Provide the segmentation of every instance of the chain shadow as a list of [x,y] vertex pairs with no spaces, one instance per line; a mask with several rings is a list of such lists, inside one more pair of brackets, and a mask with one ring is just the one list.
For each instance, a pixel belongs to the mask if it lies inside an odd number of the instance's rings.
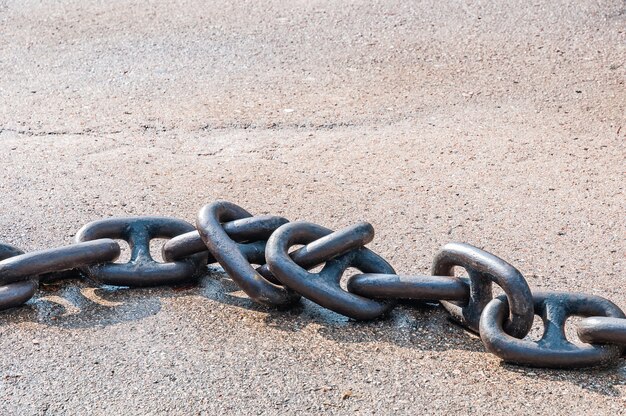
[[22,306],[4,311],[0,314],[0,323],[32,322],[71,329],[109,326],[125,322],[140,320],[158,314],[162,307],[162,299],[190,296],[200,296],[207,299],[256,312],[271,312],[270,308],[258,304],[243,294],[235,283],[222,272],[209,269],[207,274],[195,282],[178,286],[168,286],[145,288],[134,288],[103,285],[81,278],[75,273],[69,273],[41,285],[33,298]]
[[614,386],[622,384],[626,384],[626,360],[622,359],[617,367],[604,367],[561,370],[555,369],[526,367],[518,365],[506,363],[501,361],[499,367],[519,374],[523,377],[531,379],[552,382],[558,382],[567,381],[584,389],[604,396],[615,397],[619,397],[623,394]]
[[[392,344],[422,353],[452,350],[463,350],[483,354],[487,353],[478,335],[457,324],[438,304],[412,301],[401,301],[386,317],[371,321],[356,321],[326,309],[306,299],[302,299],[298,304],[288,310],[277,310],[259,305],[245,296],[235,295],[242,293],[237,285],[217,269],[213,274],[213,279],[202,281],[200,293],[211,300],[265,314],[264,323],[269,327],[282,331],[296,333],[309,326],[326,339],[342,344],[349,343],[380,342]],[[563,370],[532,368],[513,365],[500,361],[499,367],[508,371],[516,372],[525,377],[555,382],[564,380],[595,393],[611,397],[618,397],[622,394],[614,385],[626,382],[626,363],[623,359],[619,367],[572,370]]]
[[[326,338],[339,343],[384,342],[422,352],[442,352],[448,350],[463,350],[477,353],[488,354],[478,335],[465,329],[452,320],[442,308],[437,305],[417,302],[400,302],[392,312],[385,318],[373,321],[361,322],[351,320],[312,303],[304,299],[301,306],[284,314],[274,311],[269,313],[265,319],[267,325],[287,332],[298,332],[305,326],[314,324],[318,326],[317,332]],[[554,382],[566,381],[586,390],[609,397],[619,397],[623,394],[614,386],[626,383],[626,360],[622,359],[617,367],[606,367],[575,369],[554,369],[525,367],[499,361],[499,368],[519,374],[523,377]]]
[[31,300],[24,305],[1,312],[2,322],[35,322],[41,324],[72,329],[108,326],[124,322],[140,320],[157,314],[161,309],[161,302],[158,297],[158,290],[152,289],[135,289],[112,287],[95,287],[89,282],[81,280],[68,280],[61,282],[42,286]]
[[[362,322],[347,318],[304,299],[290,309],[278,310],[260,305],[248,298],[235,283],[220,269],[209,268],[207,274],[197,281],[186,285],[171,287],[145,288],[129,288],[105,286],[95,287],[91,282],[83,280],[70,280],[42,286],[34,298],[25,305],[1,313],[3,322],[32,322],[71,329],[79,328],[102,327],[141,319],[158,314],[162,307],[162,299],[194,296],[259,313],[265,313],[264,323],[269,327],[282,331],[296,333],[309,326],[324,338],[340,344],[350,343],[379,342],[387,343],[421,352],[440,352],[450,350],[462,350],[480,353],[486,352],[478,336],[453,323],[443,309],[432,303],[402,301],[385,317],[377,320]],[[626,365],[622,359],[620,367],[579,370],[559,370],[521,367],[501,362],[499,367],[517,373],[524,377],[549,381],[568,381],[590,391],[607,396],[618,397],[622,394],[613,385],[626,383]]]
[[462,329],[450,321],[437,305],[417,302],[401,302],[386,316],[370,321],[357,321],[326,309],[306,299],[302,299],[298,306],[285,312],[270,311],[265,318],[266,325],[286,332],[297,332],[308,326],[313,326],[316,332],[327,339],[340,343],[383,342],[421,351],[440,351],[455,350],[482,351],[483,347],[478,337]]
[[[286,332],[297,332],[308,326],[314,326],[317,333],[329,340],[340,343],[383,342],[397,345],[402,347],[428,351],[443,351],[453,349],[460,349],[479,352],[484,350],[482,343],[478,337],[452,322],[437,304],[422,302],[401,302],[386,316],[380,319],[369,321],[356,321],[322,307],[304,298],[290,309],[279,309],[263,306],[248,298],[234,281],[229,278],[221,269],[212,269],[206,278],[202,279],[195,292],[208,299],[228,305],[266,314],[264,320],[265,325]],[[440,336],[442,328],[446,334],[443,343]]]
[[[438,304],[412,301],[402,301],[385,317],[371,321],[356,321],[326,309],[306,299],[302,299],[297,305],[287,310],[278,310],[261,306],[247,298],[231,295],[241,290],[231,279],[222,277],[220,281],[223,286],[214,290],[209,298],[229,305],[266,313],[264,320],[266,326],[283,331],[296,333],[309,326],[313,326],[315,331],[326,339],[342,344],[349,343],[380,342],[392,344],[422,352],[441,352],[449,350],[463,350],[488,355],[479,336],[456,323]],[[626,384],[626,361],[622,360],[618,367],[593,368],[564,370],[554,369],[532,368],[499,362],[499,367],[508,371],[515,372],[525,377],[553,382],[567,381],[589,391],[609,397],[620,397],[621,393],[614,385]]]
[[[488,355],[479,336],[456,323],[438,304],[412,301],[402,301],[385,317],[371,321],[356,321],[324,308],[306,299],[302,300],[292,308],[285,310],[278,310],[260,305],[243,295],[238,286],[218,268],[211,273],[211,278],[205,279],[201,284],[200,294],[211,300],[265,314],[264,322],[267,326],[282,331],[296,333],[311,325],[316,332],[325,338],[341,344],[349,343],[380,342],[392,344],[420,352],[441,352],[449,350],[463,350]],[[619,367],[571,370],[531,368],[499,362],[499,367],[526,377],[549,381],[568,381],[590,391],[612,397],[619,397],[621,393],[613,385],[626,383],[626,361],[622,360]]]

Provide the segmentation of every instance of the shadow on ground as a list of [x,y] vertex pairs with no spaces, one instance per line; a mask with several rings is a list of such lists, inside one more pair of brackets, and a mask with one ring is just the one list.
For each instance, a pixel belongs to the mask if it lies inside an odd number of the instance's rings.
[[[198,297],[251,311],[265,314],[264,323],[269,327],[283,331],[295,333],[312,324],[318,333],[325,338],[341,344],[377,342],[390,344],[423,352],[439,352],[451,350],[461,350],[485,353],[480,339],[452,322],[441,308],[431,303],[401,302],[389,315],[378,320],[363,322],[355,321],[325,309],[305,299],[289,310],[276,310],[259,305],[245,296],[234,282],[218,269],[210,269],[209,274],[196,282],[184,286],[151,288],[128,288],[107,286],[95,287],[91,282],[73,279],[41,286],[37,296],[23,306],[4,312],[0,318],[0,324],[29,322],[72,329],[77,328],[103,327],[131,321],[137,321],[157,314],[162,309],[162,299],[186,297]],[[502,369],[518,373],[524,377],[553,381],[567,381],[594,392],[609,396],[618,397],[621,393],[612,386],[626,380],[626,365],[622,362],[619,367],[588,370],[567,370],[533,369],[500,363]]]

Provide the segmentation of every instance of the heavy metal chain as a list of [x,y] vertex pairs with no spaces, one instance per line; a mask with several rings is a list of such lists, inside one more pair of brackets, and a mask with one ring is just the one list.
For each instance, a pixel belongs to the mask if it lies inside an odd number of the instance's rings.
[[[397,300],[439,301],[455,321],[479,334],[487,350],[508,362],[521,365],[558,368],[580,368],[615,364],[626,351],[626,314],[613,303],[599,296],[562,292],[532,292],[523,276],[516,268],[492,254],[468,244],[452,243],[446,245],[435,255],[430,276],[398,275],[388,262],[364,246],[373,240],[374,228],[364,222],[335,231],[307,222],[291,222],[279,216],[255,216],[231,202],[218,201],[201,208],[195,226],[183,220],[166,217],[129,217],[104,219],[87,224],[76,234],[75,243],[68,246],[26,253],[8,244],[0,244],[0,310],[16,307],[32,298],[41,283],[68,277],[86,277],[102,284],[136,287],[180,284],[197,279],[205,273],[207,264],[218,263],[251,299],[270,307],[288,308],[304,297],[324,307],[356,320],[369,320],[382,317],[393,308]],[[571,343],[565,336],[565,322],[569,316],[585,317],[576,325],[580,343]],[[169,239],[162,249],[163,262],[154,261],[150,253],[150,241],[156,238]],[[539,341],[527,340],[535,315],[541,316],[545,332]],[[127,241],[132,252],[127,263],[114,263],[121,251],[116,239]],[[362,273],[348,277],[345,291],[340,284],[344,272],[352,266]],[[454,277],[455,266],[465,269],[468,277]],[[491,291],[494,283],[505,292],[494,299]],[[318,272],[310,271],[323,265]]]

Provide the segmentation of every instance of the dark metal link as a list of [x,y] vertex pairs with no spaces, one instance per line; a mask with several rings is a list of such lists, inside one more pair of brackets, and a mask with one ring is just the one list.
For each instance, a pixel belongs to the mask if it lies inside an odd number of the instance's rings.
[[288,307],[299,300],[299,295],[287,288],[275,284],[267,280],[262,276],[250,265],[251,261],[242,253],[238,244],[227,234],[222,225],[223,223],[253,216],[249,212],[238,206],[226,201],[217,201],[202,208],[199,212],[196,225],[199,233],[206,246],[213,256],[230,276],[250,298],[265,305],[277,307]]
[[37,280],[27,280],[0,286],[0,310],[3,310],[19,306],[25,303],[33,297],[38,288],[38,284]]
[[[36,279],[17,282],[0,286],[0,311],[21,305],[33,297],[38,287],[38,283]],[[23,254],[24,252],[16,247],[5,243],[0,243],[0,261]]]
[[[89,264],[115,260],[120,255],[120,246],[114,241],[107,238],[58,248],[37,251],[24,254],[18,254],[0,261],[0,310],[20,305],[32,297],[38,286],[37,276],[44,274],[72,269]],[[4,255],[19,252],[5,247],[2,251]]]
[[174,262],[159,263],[153,259],[150,253],[150,240],[157,238],[171,238],[191,231],[195,228],[187,222],[176,218],[147,216],[145,217],[123,217],[106,219],[92,222],[80,229],[75,238],[77,242],[87,241],[102,238],[122,239],[128,242],[131,250],[131,257],[129,262],[124,264],[108,263],[84,266],[82,270],[93,279],[106,284],[122,286],[140,287],[177,284],[185,282],[199,275],[206,264],[206,255],[202,253],[197,254],[183,260]]
[[577,325],[577,333],[580,339],[585,342],[591,343],[620,345],[626,347],[626,319],[620,318],[595,316],[581,320]]
[[[382,258],[367,248],[354,249],[345,254],[328,261],[319,273],[312,273],[297,265],[290,256],[288,251],[291,246],[298,244],[307,244],[331,234],[331,230],[315,224],[303,222],[293,222],[281,227],[269,238],[266,249],[266,259],[270,270],[280,282],[299,293],[303,296],[322,306],[352,318],[362,320],[374,319],[386,313],[393,307],[394,303],[378,301],[347,292],[340,287],[340,281],[343,274],[348,267],[354,267],[366,273],[395,273],[392,267]],[[355,239],[362,246],[373,237],[373,232],[362,235],[357,234]],[[367,229],[361,223],[358,227]]]
[[6,259],[0,262],[0,285],[27,280],[42,274],[72,269],[86,265],[114,260],[120,255],[120,248],[118,243],[110,239],[100,239],[92,241],[78,243],[62,247],[31,252]]
[[[289,223],[287,219],[277,216],[255,216],[231,202],[218,201],[201,208],[194,226],[185,221],[168,217],[122,217],[95,221],[84,226],[77,234],[73,245],[25,254],[14,246],[0,243],[0,310],[18,306],[32,298],[39,285],[64,279],[83,277],[78,268],[95,280],[106,284],[128,286],[149,286],[179,284],[200,276],[208,262],[217,262],[251,299],[268,306],[287,307],[298,301],[301,295],[326,308],[358,320],[374,319],[388,313],[398,299],[439,301],[455,320],[479,333],[486,348],[507,362],[539,367],[574,368],[611,364],[626,353],[626,314],[613,303],[598,296],[559,292],[532,293],[521,273],[513,266],[492,254],[468,244],[450,242],[437,253],[433,263],[431,276],[398,275],[384,259],[364,246],[374,238],[374,228],[368,223],[362,222],[334,232],[319,225],[303,222]],[[586,317],[577,324],[577,334],[583,344],[569,342],[565,334],[565,324],[569,316]],[[533,325],[534,313],[542,317],[544,324],[544,333],[539,341],[524,339]],[[165,262],[155,261],[150,253],[150,241],[156,238],[167,238],[161,252]],[[126,240],[131,247],[130,261],[124,264],[112,263],[120,255],[120,246],[114,239]],[[346,291],[342,285],[342,276],[351,266],[362,272],[346,278]],[[501,287],[506,294],[493,299],[493,282]],[[454,267],[463,267],[469,277],[454,277]],[[309,270],[324,265],[316,274]],[[293,245],[304,245],[290,252]]]
[[[325,262],[355,249],[358,249],[372,241],[374,236],[374,230],[370,223],[362,222],[352,226],[347,227],[333,232],[327,235],[309,243],[303,247],[297,249],[289,254],[292,260],[300,267],[308,270]],[[268,264],[265,264],[256,270],[267,279],[276,283],[281,284],[273,275],[270,270]]]
[[544,334],[538,342],[511,337],[503,329],[503,324],[508,314],[508,299],[503,295],[492,300],[485,308],[480,323],[480,336],[487,350],[508,362],[523,365],[556,368],[576,368],[606,365],[614,362],[621,354],[622,348],[615,345],[576,345],[568,341],[565,335],[565,322],[569,316],[604,316],[622,319],[626,317],[621,309],[608,300],[598,296],[574,293],[558,292],[540,292],[533,294],[534,306],[534,313],[542,317],[544,325]]
[[448,276],[428,276],[414,275],[410,276],[390,274],[357,274],[348,278],[347,283],[348,291],[368,298],[391,299],[434,300],[453,300],[468,303],[470,295],[470,289],[468,284],[460,279]]
[[0,261],[12,257],[23,254],[25,253],[20,249],[10,244],[6,243],[0,243]]
[[[238,243],[265,241],[278,227],[289,222],[286,218],[276,216],[264,215],[240,219],[224,223],[222,226],[227,235],[234,241]],[[206,252],[207,248],[197,230],[196,230],[177,236],[168,241],[163,247],[162,252],[163,258],[167,261],[173,261],[181,259],[200,252]],[[208,253],[208,264],[214,263],[218,260]]]
[[478,332],[481,314],[484,308],[492,300],[492,281],[500,286],[508,297],[511,306],[510,314],[504,325],[505,331],[512,336],[523,338],[531,329],[533,321],[533,307],[532,296],[529,286],[520,272],[507,262],[492,254],[471,245],[462,243],[449,243],[440,250],[435,257],[432,268],[432,275],[438,276],[443,275],[454,276],[454,266],[459,266],[465,269],[469,275],[470,289],[469,303],[441,301],[442,306],[450,313],[453,318],[473,331]]
[[258,242],[246,243],[238,243],[238,247],[240,251],[250,264],[265,264],[265,255],[266,241],[256,241]]

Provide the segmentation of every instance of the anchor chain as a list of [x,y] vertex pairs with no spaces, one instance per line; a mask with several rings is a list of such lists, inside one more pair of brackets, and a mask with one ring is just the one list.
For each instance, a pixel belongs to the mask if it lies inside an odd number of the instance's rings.
[[[89,279],[97,284],[138,287],[182,284],[200,279],[206,273],[208,264],[218,263],[237,285],[253,300],[269,307],[290,308],[304,297],[321,306],[357,320],[377,319],[386,316],[400,299],[439,302],[455,321],[469,330],[479,334],[487,350],[509,363],[536,367],[571,368],[614,365],[626,351],[626,315],[617,305],[599,296],[564,292],[532,292],[522,274],[513,266],[495,255],[468,244],[448,243],[435,255],[430,275],[398,275],[389,263],[365,246],[374,239],[374,229],[369,223],[363,222],[336,231],[308,222],[291,222],[280,216],[255,216],[237,205],[226,201],[217,201],[202,207],[194,225],[176,218],[151,216],[110,218],[91,222],[78,231],[72,245],[26,253],[11,245],[0,243],[0,310],[16,307],[29,301],[42,283],[69,278]],[[584,317],[577,325],[578,341],[568,340],[565,334],[565,321],[571,316]],[[163,262],[155,260],[150,252],[150,241],[156,238],[168,239],[162,249]],[[534,341],[528,338],[536,314],[543,320],[544,332],[540,340]],[[117,240],[127,241],[131,249],[130,260],[125,263],[116,262],[121,250]],[[348,268],[358,269],[361,273],[347,277],[342,285],[343,276]],[[498,285],[505,293],[494,298],[492,290],[493,284]],[[463,268],[468,276],[458,277],[453,274],[456,267]]]

